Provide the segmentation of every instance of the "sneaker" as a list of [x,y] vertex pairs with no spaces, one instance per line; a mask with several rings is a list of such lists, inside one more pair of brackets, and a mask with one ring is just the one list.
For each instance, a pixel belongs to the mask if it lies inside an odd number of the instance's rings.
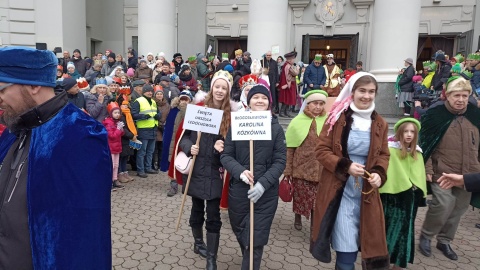
[[118,176],[118,181],[121,183],[126,183],[130,181],[126,178],[125,173],[119,173]]
[[158,171],[157,170],[149,169],[151,170],[147,170],[146,173],[149,174],[158,174]]
[[147,178],[148,176],[144,173],[137,173],[137,176],[143,178]]
[[113,188],[114,188],[118,190],[118,189],[122,189],[124,188],[123,184],[122,186],[118,180],[114,180],[116,181],[113,181]]

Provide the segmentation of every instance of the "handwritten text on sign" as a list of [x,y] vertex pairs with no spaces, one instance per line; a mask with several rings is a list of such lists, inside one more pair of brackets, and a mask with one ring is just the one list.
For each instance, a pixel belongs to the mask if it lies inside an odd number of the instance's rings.
[[221,110],[204,107],[191,104],[188,104],[187,107],[183,127],[188,130],[199,131],[205,133],[218,134],[222,119],[223,115],[223,111]]
[[246,112],[232,112],[231,115],[232,139],[234,141],[263,140],[271,140],[271,118],[272,116],[270,111],[250,111]]

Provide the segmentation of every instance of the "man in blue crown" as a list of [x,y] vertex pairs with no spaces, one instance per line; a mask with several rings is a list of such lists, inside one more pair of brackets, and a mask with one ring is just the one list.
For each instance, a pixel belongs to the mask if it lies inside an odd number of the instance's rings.
[[111,269],[110,193],[112,166],[106,131],[103,126],[68,101],[66,91],[55,94],[57,60],[53,52],[21,47],[0,48],[0,108],[5,111],[0,120],[7,128],[0,138],[0,269]]

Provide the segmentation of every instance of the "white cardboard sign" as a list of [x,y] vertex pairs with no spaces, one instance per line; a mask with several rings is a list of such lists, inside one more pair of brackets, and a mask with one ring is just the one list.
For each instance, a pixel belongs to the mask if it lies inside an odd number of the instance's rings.
[[264,140],[271,140],[271,118],[272,116],[270,111],[244,111],[240,112],[232,112],[231,115],[232,140],[235,141]]
[[221,110],[204,107],[191,104],[188,104],[187,107],[183,125],[183,128],[188,130],[197,131],[204,133],[218,134],[222,119],[223,115],[223,111]]

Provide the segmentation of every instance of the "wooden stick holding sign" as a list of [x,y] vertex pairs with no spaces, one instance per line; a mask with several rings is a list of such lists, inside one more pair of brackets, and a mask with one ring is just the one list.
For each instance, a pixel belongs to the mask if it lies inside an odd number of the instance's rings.
[[[233,112],[231,117],[232,121],[231,125],[232,129],[232,141],[249,141],[250,161],[250,170],[254,175],[254,153],[253,142],[256,140],[271,140],[271,111],[249,111],[247,112]],[[250,238],[249,251],[249,266],[250,270],[253,270],[253,259],[254,237],[254,202],[250,200],[250,229],[249,234]],[[254,189],[254,183],[250,183],[250,189]]]
[[[219,131],[223,115],[223,111],[221,110],[204,107],[191,104],[188,104],[187,107],[183,125],[183,128],[187,130],[197,131],[198,133],[195,145],[199,148],[199,152],[200,150],[199,145],[202,133],[209,133],[217,135]],[[194,155],[192,161],[184,191],[180,210],[176,225],[176,231],[178,231],[183,210],[190,183],[191,178],[197,155]]]
[[[254,203],[250,199],[250,240],[249,269],[253,270],[253,252],[254,232]],[[252,173],[252,177],[254,174],[254,157],[253,140],[249,140],[250,161],[250,169]],[[252,181],[250,184],[250,189],[253,189],[254,185]]]
[[[194,155],[192,160],[192,164],[191,164],[187,180],[185,187],[185,191],[183,194],[183,196],[180,211],[177,219],[176,228],[176,232],[177,232],[179,227],[181,218],[183,211],[184,205],[186,200],[187,192],[189,187],[192,174],[196,159],[197,155]],[[201,138],[202,132],[198,132],[196,143],[195,145],[198,147],[199,147],[200,140]]]

